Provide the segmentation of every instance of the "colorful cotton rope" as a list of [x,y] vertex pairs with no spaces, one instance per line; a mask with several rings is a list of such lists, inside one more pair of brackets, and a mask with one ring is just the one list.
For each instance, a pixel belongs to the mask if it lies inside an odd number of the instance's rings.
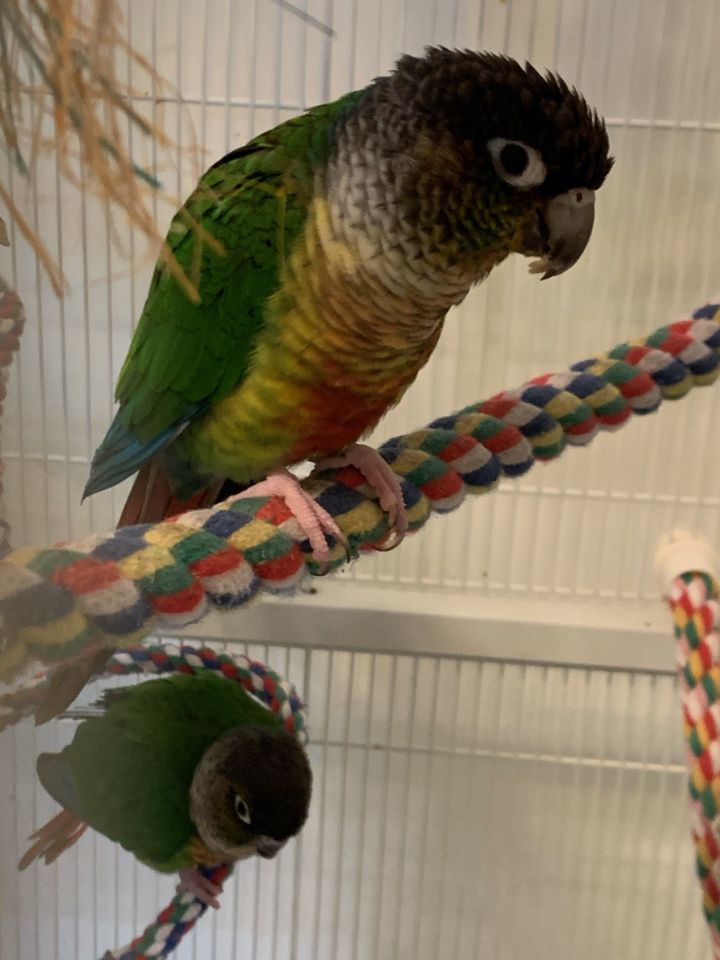
[[[107,951],[100,960],[151,960],[168,957],[207,909],[207,905],[196,899],[189,892],[175,895],[170,903],[142,933],[126,947],[118,951]],[[224,864],[215,867],[207,868],[200,868],[200,872],[220,887],[232,872],[232,865]]]
[[[262,589],[277,592],[293,590],[307,571],[318,573],[296,523],[281,500],[262,498],[235,501],[231,499],[209,510],[193,511],[160,524],[135,526],[65,546],[20,549],[0,563],[0,680],[8,680],[30,660],[61,661],[100,641],[111,648],[145,636],[156,624],[172,629],[199,620],[211,606],[230,608],[246,603]],[[431,514],[455,510],[467,494],[492,490],[502,475],[514,478],[527,472],[535,461],[557,457],[567,444],[586,445],[600,429],[618,428],[632,415],[654,412],[663,399],[678,399],[695,386],[711,383],[720,373],[720,303],[698,309],[691,318],[662,328],[646,338],[618,346],[606,354],[576,364],[568,371],[539,377],[516,390],[507,391],[381,446],[380,452],[401,478],[411,531],[421,528]],[[354,467],[314,475],[303,484],[336,519],[354,551],[371,550],[389,536],[386,518]],[[343,565],[345,552],[338,543],[333,547],[331,568]]]
[[[233,655],[220,653],[209,647],[198,648],[188,644],[138,645],[117,651],[106,664],[105,676],[138,674],[159,675],[175,672],[194,674],[204,670],[210,670],[240,684],[281,718],[286,729],[296,734],[304,744],[307,738],[304,705],[294,686],[264,664],[240,654]],[[127,947],[115,952],[107,951],[101,960],[144,960],[167,957],[207,908],[205,904],[186,892],[177,895],[140,936]],[[39,677],[0,701],[0,730],[32,714],[38,699],[42,697],[43,677]],[[232,871],[232,865],[222,864],[201,871],[220,887]]]
[[[303,703],[294,687],[262,663],[238,654],[219,653],[211,647],[165,642],[161,644],[140,644],[117,651],[105,663],[104,674],[110,676],[135,674],[158,675],[175,672],[190,674],[203,670],[210,670],[237,682],[282,718],[286,729],[294,733],[303,741],[306,736]],[[41,703],[48,681],[45,674],[41,674],[0,697],[0,731],[34,714],[36,706]]]
[[[22,304],[18,296],[0,276],[0,421],[2,416],[4,402],[7,394],[7,383],[9,376],[9,368],[13,354],[18,348],[25,320]],[[0,557],[4,556],[10,548],[8,543],[10,528],[7,521],[3,497],[4,464],[0,458]]]
[[[100,960],[147,960],[168,957],[207,909],[206,905],[188,893],[175,895],[170,903],[142,933],[126,947],[118,951],[107,951]],[[232,871],[232,865],[224,864],[216,867],[200,868],[200,872],[220,888]]]
[[672,612],[677,643],[677,660],[682,696],[684,735],[688,746],[689,786],[691,805],[691,830],[696,849],[696,866],[702,889],[703,910],[710,929],[715,960],[720,960],[720,634],[720,610],[718,582],[705,572],[686,572],[674,579],[668,593],[668,601]]

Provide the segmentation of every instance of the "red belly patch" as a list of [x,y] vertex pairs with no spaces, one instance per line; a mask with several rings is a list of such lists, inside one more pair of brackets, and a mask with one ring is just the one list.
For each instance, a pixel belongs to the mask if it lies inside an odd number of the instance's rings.
[[293,462],[337,453],[366,433],[374,426],[402,392],[402,386],[389,394],[386,390],[372,396],[358,394],[348,388],[325,386],[308,390],[302,402],[304,434],[291,449],[289,460]]

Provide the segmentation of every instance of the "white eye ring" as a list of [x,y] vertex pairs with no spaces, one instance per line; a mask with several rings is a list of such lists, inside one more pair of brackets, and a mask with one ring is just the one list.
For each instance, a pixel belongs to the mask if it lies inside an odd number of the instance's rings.
[[[488,141],[487,145],[496,172],[505,182],[520,189],[528,189],[543,182],[548,172],[539,152],[535,149],[519,141],[508,140],[499,136]],[[503,151],[508,147],[519,148],[525,152],[527,159],[526,165],[522,171],[513,173],[505,168],[503,161]]]
[[235,813],[241,821],[247,825],[251,825],[251,815],[247,804],[240,796],[236,794],[235,799]]

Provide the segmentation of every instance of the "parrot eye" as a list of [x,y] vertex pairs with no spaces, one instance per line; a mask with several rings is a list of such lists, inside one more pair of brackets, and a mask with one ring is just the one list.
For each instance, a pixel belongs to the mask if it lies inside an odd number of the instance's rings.
[[247,825],[251,825],[251,818],[249,809],[247,804],[240,796],[236,794],[235,799],[235,813],[241,821]]
[[518,141],[510,141],[500,137],[496,137],[488,141],[487,146],[491,156],[495,170],[504,181],[520,189],[528,189],[543,182],[546,175],[546,167],[539,152],[533,148]]

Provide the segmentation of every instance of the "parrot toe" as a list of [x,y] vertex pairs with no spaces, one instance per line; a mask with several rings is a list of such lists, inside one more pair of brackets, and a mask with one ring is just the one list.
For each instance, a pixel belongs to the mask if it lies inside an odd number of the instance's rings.
[[403,541],[408,528],[408,523],[401,483],[399,477],[378,451],[368,445],[356,443],[347,448],[342,455],[322,460],[315,465],[318,470],[338,468],[351,465],[360,471],[377,495],[380,507],[387,515],[390,532],[390,540],[376,548],[383,551],[395,549]]
[[220,905],[218,898],[222,888],[203,876],[195,867],[179,870],[180,881],[175,889],[177,893],[188,893],[204,904],[215,909],[219,909]]
[[285,468],[271,472],[266,479],[246,489],[231,499],[233,500],[263,496],[277,496],[284,500],[311,545],[314,559],[322,565],[330,561],[330,551],[326,535],[330,535],[343,546],[348,556],[350,555],[349,546],[346,538],[333,518],[314,498],[303,489],[298,479]]

